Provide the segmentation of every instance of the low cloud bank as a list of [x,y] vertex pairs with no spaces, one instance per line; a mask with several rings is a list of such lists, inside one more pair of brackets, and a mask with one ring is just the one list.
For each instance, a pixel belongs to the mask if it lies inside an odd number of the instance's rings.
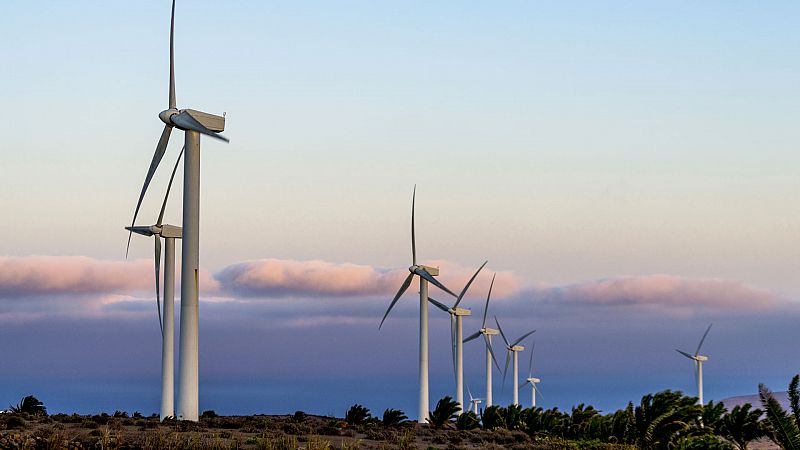
[[[265,259],[234,264],[219,271],[215,277],[220,284],[222,291],[236,296],[255,297],[337,297],[392,296],[399,288],[408,273],[407,268],[384,269],[371,266],[348,263],[333,263],[319,260],[307,261]],[[442,275],[439,279],[454,292],[459,292],[477,268],[472,269],[444,261],[437,261],[430,264],[440,267]],[[504,298],[519,292],[523,282],[511,272],[498,272],[493,294],[497,298]],[[492,272],[488,270],[481,273],[470,289],[470,296],[483,295],[487,292]]]

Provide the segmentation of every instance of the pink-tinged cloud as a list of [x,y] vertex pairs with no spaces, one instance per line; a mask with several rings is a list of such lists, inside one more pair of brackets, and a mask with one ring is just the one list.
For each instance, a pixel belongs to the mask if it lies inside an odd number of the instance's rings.
[[[43,296],[70,295],[95,296],[106,296],[116,294],[149,292],[154,290],[154,267],[152,261],[144,259],[133,261],[117,261],[101,260],[84,256],[32,256],[16,257],[0,256],[0,297],[10,299]],[[219,285],[205,272],[201,271],[201,286],[207,291],[215,292]]]
[[771,291],[751,286],[738,281],[719,279],[689,278],[659,274],[654,275],[622,277],[594,280],[561,287],[539,288],[527,292],[539,300],[555,303],[592,306],[633,306],[727,310],[733,313],[740,311],[767,311],[786,304],[786,299]]
[[[409,272],[406,268],[382,269],[371,266],[348,263],[333,263],[319,260],[307,261],[265,259],[240,263],[229,266],[217,273],[216,277],[225,293],[250,297],[337,297],[392,296],[398,289]],[[467,268],[443,261],[439,261],[432,264],[439,266],[442,274],[438,279],[456,293],[460,291],[477,268]],[[507,297],[519,291],[522,283],[512,272],[499,272],[494,286],[493,295],[499,298]],[[481,296],[486,295],[491,277],[489,270],[484,270],[470,288],[470,296]],[[431,295],[445,296],[432,289]]]

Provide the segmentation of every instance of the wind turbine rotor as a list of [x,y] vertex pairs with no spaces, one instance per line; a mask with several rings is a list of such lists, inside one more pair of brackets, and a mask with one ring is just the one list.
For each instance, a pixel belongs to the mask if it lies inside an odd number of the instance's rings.
[[703,335],[699,343],[696,351],[694,355],[696,358],[699,354],[702,346],[707,336],[708,335],[713,324],[710,324]]
[[482,324],[482,328],[485,328],[488,310],[489,303],[493,286],[495,280],[496,274],[497,273],[494,273],[492,278],[485,305]]
[[458,296],[456,301],[453,307],[453,309],[457,308],[459,304],[462,300],[465,294],[474,280],[483,268],[488,262],[488,260],[481,265],[469,280]]
[[390,304],[383,317],[379,326],[379,330],[381,328],[389,313],[392,309],[399,299],[405,292],[409,287],[413,279],[414,274],[412,273],[407,276],[394,298]]

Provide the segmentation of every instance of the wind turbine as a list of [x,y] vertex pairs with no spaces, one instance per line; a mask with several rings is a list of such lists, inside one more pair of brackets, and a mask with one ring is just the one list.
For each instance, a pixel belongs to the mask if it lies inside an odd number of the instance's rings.
[[439,269],[417,264],[415,237],[415,225],[414,218],[416,185],[412,197],[411,233],[412,253],[412,264],[408,269],[410,273],[406,278],[390,304],[379,326],[380,330],[389,313],[400,298],[410,286],[414,276],[418,276],[420,284],[419,292],[420,296],[420,315],[419,370],[419,406],[418,423],[426,423],[429,413],[428,358],[428,283],[432,284],[455,297],[456,295],[433,277],[439,275]]
[[[181,228],[179,227],[162,223],[169,194],[174,177],[183,152],[181,152],[176,163],[171,175],[167,190],[156,224],[151,226],[137,226],[125,227],[131,232],[139,235],[155,237],[155,252],[154,256],[155,268],[155,279],[159,324],[162,336],[162,361],[160,418],[162,422],[166,417],[175,417],[174,410],[174,299],[175,277],[175,239],[181,239]],[[164,292],[163,315],[160,299],[160,288],[161,238],[165,239],[164,270]]]
[[529,364],[529,375],[525,382],[519,389],[523,388],[528,384],[530,384],[532,388],[532,407],[536,409],[536,397],[538,389],[535,385],[541,381],[539,378],[537,378],[532,376],[532,368],[533,358],[535,347],[535,341],[532,345]]
[[479,415],[479,404],[483,401],[479,398],[474,398],[468,387],[469,400],[471,405],[471,410],[477,415]]
[[507,352],[505,366],[503,373],[504,377],[503,384],[504,385],[510,357],[513,355],[513,373],[514,377],[513,382],[513,405],[519,405],[518,390],[519,392],[518,380],[518,353],[524,351],[525,347],[518,344],[527,337],[535,332],[535,330],[526,333],[517,339],[512,343],[508,340],[503,331],[495,315],[495,321],[507,348]]
[[500,369],[494,354],[491,340],[491,336],[499,334],[498,330],[486,327],[486,322],[490,297],[495,279],[496,275],[494,273],[490,286],[484,310],[482,326],[478,331],[463,340],[464,344],[483,335],[486,348],[486,407],[492,406],[493,399],[492,394],[492,362]]
[[459,407],[459,413],[464,410],[463,386],[463,341],[462,343],[463,330],[462,317],[471,315],[471,310],[457,307],[470,286],[476,277],[488,262],[486,260],[477,270],[467,283],[457,298],[453,306],[449,308],[445,305],[430,297],[427,299],[436,307],[450,315],[451,348],[451,352],[453,359],[454,370],[456,381],[456,401]]
[[176,109],[174,66],[174,30],[175,0],[173,0],[170,24],[170,67],[168,108],[157,115],[165,125],[155,151],[138,200],[131,226],[133,226],[144,196],[152,178],[166,150],[172,129],[177,128],[185,132],[185,150],[183,202],[183,242],[182,249],[179,377],[177,412],[177,419],[197,421],[199,405],[198,390],[198,313],[199,249],[200,164],[200,135],[203,134],[227,142],[227,138],[217,134],[224,130],[225,117],[190,109]]
[[677,352],[694,361],[695,365],[695,376],[697,388],[699,405],[704,405],[703,394],[703,381],[702,366],[703,362],[707,361],[709,357],[707,356],[700,355],[701,348],[713,324],[710,324],[703,335],[693,356],[686,352],[676,349]]

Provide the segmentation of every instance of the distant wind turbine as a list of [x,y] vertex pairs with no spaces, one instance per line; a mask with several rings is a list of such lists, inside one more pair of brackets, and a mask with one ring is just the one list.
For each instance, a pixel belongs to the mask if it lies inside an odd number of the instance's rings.
[[524,351],[525,347],[518,344],[521,342],[527,337],[535,332],[535,330],[526,333],[514,341],[513,343],[509,342],[502,329],[496,316],[495,321],[502,337],[506,345],[507,351],[505,366],[503,373],[503,385],[504,385],[510,357],[513,357],[513,405],[519,405],[518,390],[519,392],[518,363],[518,353]]
[[[227,142],[229,140],[218,133],[224,130],[225,120],[224,116],[218,116],[190,109],[177,109],[176,104],[174,68],[174,29],[175,1],[173,0],[170,24],[170,64],[168,108],[157,115],[165,125],[155,151],[138,200],[131,225],[133,227],[146,191],[158,166],[166,151],[172,129],[177,128],[185,132],[185,151],[182,232],[183,236],[182,255],[179,372],[179,383],[177,409],[177,419],[197,421],[199,416],[198,339],[199,229],[200,183],[200,135],[203,134]],[[128,240],[129,247],[131,235]]]
[[[131,226],[125,228],[135,234],[155,237],[155,251],[154,255],[155,269],[155,282],[159,324],[162,336],[162,362],[160,418],[163,422],[166,417],[174,417],[174,318],[175,261],[175,239],[181,239],[181,228],[179,227],[162,223],[172,183],[183,152],[181,152],[172,172],[166,193],[156,224],[151,226]],[[160,299],[160,288],[161,238],[165,239],[164,270],[164,291],[163,314]]]
[[465,343],[478,338],[483,334],[486,351],[486,391],[485,406],[489,407],[493,405],[492,386],[492,362],[500,371],[500,368],[495,357],[492,345],[491,336],[499,334],[498,330],[487,327],[486,323],[489,303],[496,274],[494,274],[491,282],[486,301],[481,328],[476,332],[462,341]]
[[700,405],[704,405],[703,394],[703,379],[702,364],[710,358],[707,356],[700,355],[701,348],[713,324],[710,324],[703,335],[693,356],[686,352],[676,349],[677,352],[694,361],[695,365],[695,374],[698,396],[698,401]]
[[462,343],[463,330],[462,317],[472,315],[470,310],[458,307],[469,287],[488,261],[485,261],[477,270],[469,280],[458,296],[452,307],[448,307],[442,303],[430,297],[427,299],[436,307],[450,315],[451,353],[453,360],[454,371],[456,382],[456,401],[459,406],[459,412],[464,411],[463,384],[463,341]]
[[471,410],[477,415],[479,415],[479,404],[483,401],[479,398],[474,398],[468,387],[468,391],[469,397],[469,401],[471,405]]
[[531,348],[529,366],[529,375],[525,382],[519,389],[523,388],[528,384],[530,384],[532,388],[532,407],[536,409],[536,400],[538,389],[536,385],[538,383],[541,381],[539,378],[533,377],[532,373],[534,351],[535,349],[535,342],[533,342]]
[[439,269],[417,264],[415,237],[415,185],[412,197],[411,232],[412,256],[412,264],[408,269],[410,273],[404,281],[385,313],[379,326],[381,328],[389,313],[400,298],[410,286],[414,276],[418,276],[420,284],[419,292],[420,296],[420,311],[419,374],[419,406],[418,423],[426,423],[429,413],[428,362],[428,283],[432,284],[456,298],[456,295],[433,277],[439,275]]

